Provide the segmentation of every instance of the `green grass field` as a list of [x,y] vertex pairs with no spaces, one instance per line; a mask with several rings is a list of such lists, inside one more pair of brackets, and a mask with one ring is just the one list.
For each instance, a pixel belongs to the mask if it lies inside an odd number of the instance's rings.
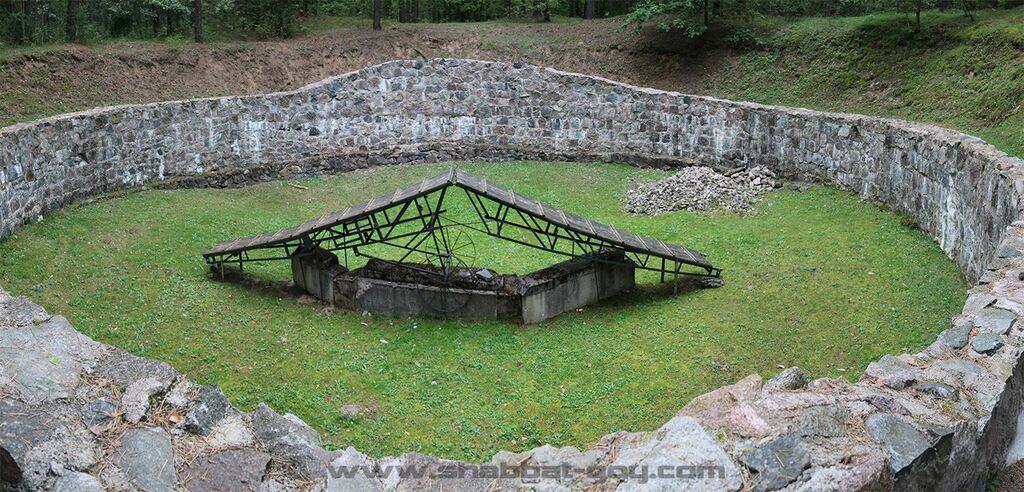
[[[509,163],[459,165],[501,185],[596,220],[699,249],[724,270],[725,287],[672,296],[654,285],[655,276],[638,276],[642,286],[626,297],[525,328],[510,322],[467,323],[364,316],[340,311],[325,315],[322,306],[302,304],[274,289],[259,289],[210,279],[200,253],[217,242],[285,227],[395,189],[438,172],[447,166],[392,167],[329,178],[301,180],[304,191],[281,181],[237,190],[145,190],[58,212],[0,244],[0,283],[13,293],[29,295],[52,312],[64,314],[85,334],[144,356],[165,360],[200,382],[218,382],[235,404],[247,410],[263,400],[282,412],[293,412],[323,432],[332,447],[353,445],[376,456],[416,451],[453,458],[483,460],[499,449],[522,450],[541,444],[585,446],[612,430],[652,430],[671,417],[693,397],[754,372],[770,377],[782,366],[798,365],[815,375],[855,379],[868,363],[881,355],[923,348],[942,330],[964,301],[966,284],[954,264],[922,232],[901,225],[900,218],[846,192],[823,187],[804,192],[772,191],[749,216],[673,213],[655,218],[624,215],[621,197],[630,177],[654,179],[666,173],[608,164]],[[479,265],[505,272],[526,272],[559,259],[514,245],[477,239]],[[340,415],[337,409],[348,402],[376,408],[376,416],[352,420]],[[261,279],[287,279],[286,264],[251,267]]]

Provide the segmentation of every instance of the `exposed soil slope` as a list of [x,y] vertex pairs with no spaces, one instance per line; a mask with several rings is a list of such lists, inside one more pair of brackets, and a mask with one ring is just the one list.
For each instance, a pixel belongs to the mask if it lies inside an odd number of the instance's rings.
[[[651,80],[644,75],[665,66],[671,57],[666,55],[619,52],[618,46],[637,45],[639,37],[631,32],[617,32],[618,20],[587,23],[535,25],[525,24],[401,25],[377,32],[367,29],[339,29],[282,41],[216,43],[203,46],[189,45],[174,46],[155,42],[119,42],[91,47],[69,45],[9,54],[0,58],[0,125],[102,105],[220,95],[251,94],[293,89],[329,76],[394,59],[425,57],[453,57],[522,61],[641,83]],[[650,67],[637,71],[638,62]]]

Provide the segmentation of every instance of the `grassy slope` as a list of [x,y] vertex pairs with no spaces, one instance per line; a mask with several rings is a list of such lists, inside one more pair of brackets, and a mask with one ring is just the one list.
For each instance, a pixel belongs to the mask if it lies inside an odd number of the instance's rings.
[[[965,285],[956,268],[924,234],[901,225],[898,217],[840,191],[818,187],[806,193],[770,193],[755,216],[673,214],[658,218],[624,216],[619,202],[628,177],[656,178],[664,173],[621,166],[528,163],[463,166],[525,194],[614,225],[696,247],[725,270],[726,287],[671,296],[652,288],[653,277],[640,277],[646,286],[628,297],[524,329],[503,321],[475,324],[359,316],[345,311],[324,315],[318,306],[302,305],[277,288],[256,289],[209,280],[199,253],[220,240],[280,228],[370,197],[444,169],[443,165],[389,168],[338,177],[302,181],[309,191],[274,182],[239,190],[146,191],[59,212],[0,244],[0,284],[17,294],[28,294],[54,312],[64,313],[85,333],[133,352],[166,361],[200,381],[217,381],[234,402],[246,408],[265,400],[278,410],[294,412],[327,434],[333,446],[353,445],[376,456],[416,450],[455,458],[486,459],[498,449],[522,450],[541,443],[584,446],[610,431],[655,429],[695,396],[753,372],[772,374],[781,366],[799,365],[814,375],[855,378],[873,358],[924,347],[962,306]],[[521,273],[556,261],[551,257],[509,244],[477,238],[478,265]],[[351,401],[379,408],[380,417],[352,422],[338,415],[337,408]],[[253,268],[264,278],[288,278],[285,264]]]
[[868,114],[877,114],[940,124],[973,133],[1015,155],[1024,154],[1024,7],[1011,11],[983,12],[978,22],[972,23],[960,14],[928,14],[921,33],[916,33],[902,16],[878,16],[842,19],[810,19],[782,26],[763,35],[767,48],[743,52],[728,60],[708,81],[711,92],[735,99]]

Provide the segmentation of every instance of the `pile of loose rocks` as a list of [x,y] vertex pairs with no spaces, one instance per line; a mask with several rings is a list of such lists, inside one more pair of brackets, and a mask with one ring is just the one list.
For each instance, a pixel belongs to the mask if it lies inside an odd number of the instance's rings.
[[626,193],[625,208],[628,213],[640,215],[654,215],[681,210],[696,212],[719,210],[726,210],[732,212],[744,212],[750,210],[758,194],[773,189],[776,183],[774,174],[766,167],[741,168],[723,173],[719,173],[709,167],[700,166],[686,168],[669,177],[648,183],[634,183]]

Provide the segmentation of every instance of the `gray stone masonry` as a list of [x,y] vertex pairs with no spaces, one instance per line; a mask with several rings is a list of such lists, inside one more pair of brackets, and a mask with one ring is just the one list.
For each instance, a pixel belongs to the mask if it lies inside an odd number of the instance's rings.
[[[245,414],[225,403],[216,388],[199,388],[167,366],[91,340],[29,300],[0,292],[0,476],[4,490],[115,490],[230,487],[234,490],[885,490],[980,490],[1005,463],[1009,450],[1024,448],[1022,405],[1024,401],[1024,332],[1017,320],[1024,312],[1024,222],[1018,216],[1024,181],[1024,161],[1006,156],[981,140],[951,130],[893,120],[742,103],[627,86],[607,80],[525,65],[464,60],[394,61],[332,78],[292,92],[97,109],[0,129],[0,238],[81,197],[137,186],[238,186],[258,181],[392,164],[465,159],[601,160],[664,167],[698,164],[768,167],[785,178],[833,183],[912,217],[977,284],[950,328],[920,353],[881,357],[855,384],[825,378],[808,382],[796,368],[765,385],[758,374],[698,397],[659,429],[609,434],[586,449],[542,447],[518,453],[499,451],[489,464],[517,467],[567,464],[573,467],[683,465],[716,470],[693,479],[640,480],[632,477],[546,476],[530,483],[521,478],[451,480],[441,476],[407,477],[338,474],[338,467],[417,466],[435,472],[471,465],[411,453],[377,459],[353,449],[325,451],[317,434],[294,415],[280,415],[265,405]],[[171,409],[188,419],[168,419]]]
[[236,186],[262,180],[349,170],[379,165],[462,159],[503,160],[517,158],[552,160],[597,159],[647,165],[674,166],[696,163],[735,166],[765,165],[783,177],[832,182],[911,216],[973,280],[981,275],[1005,227],[1014,219],[1024,166],[979,139],[950,130],[895,120],[742,103],[629,86],[603,79],[520,64],[441,59],[390,62],[325,80],[292,92],[102,108],[0,129],[0,239],[18,227],[82,197],[146,184]]

